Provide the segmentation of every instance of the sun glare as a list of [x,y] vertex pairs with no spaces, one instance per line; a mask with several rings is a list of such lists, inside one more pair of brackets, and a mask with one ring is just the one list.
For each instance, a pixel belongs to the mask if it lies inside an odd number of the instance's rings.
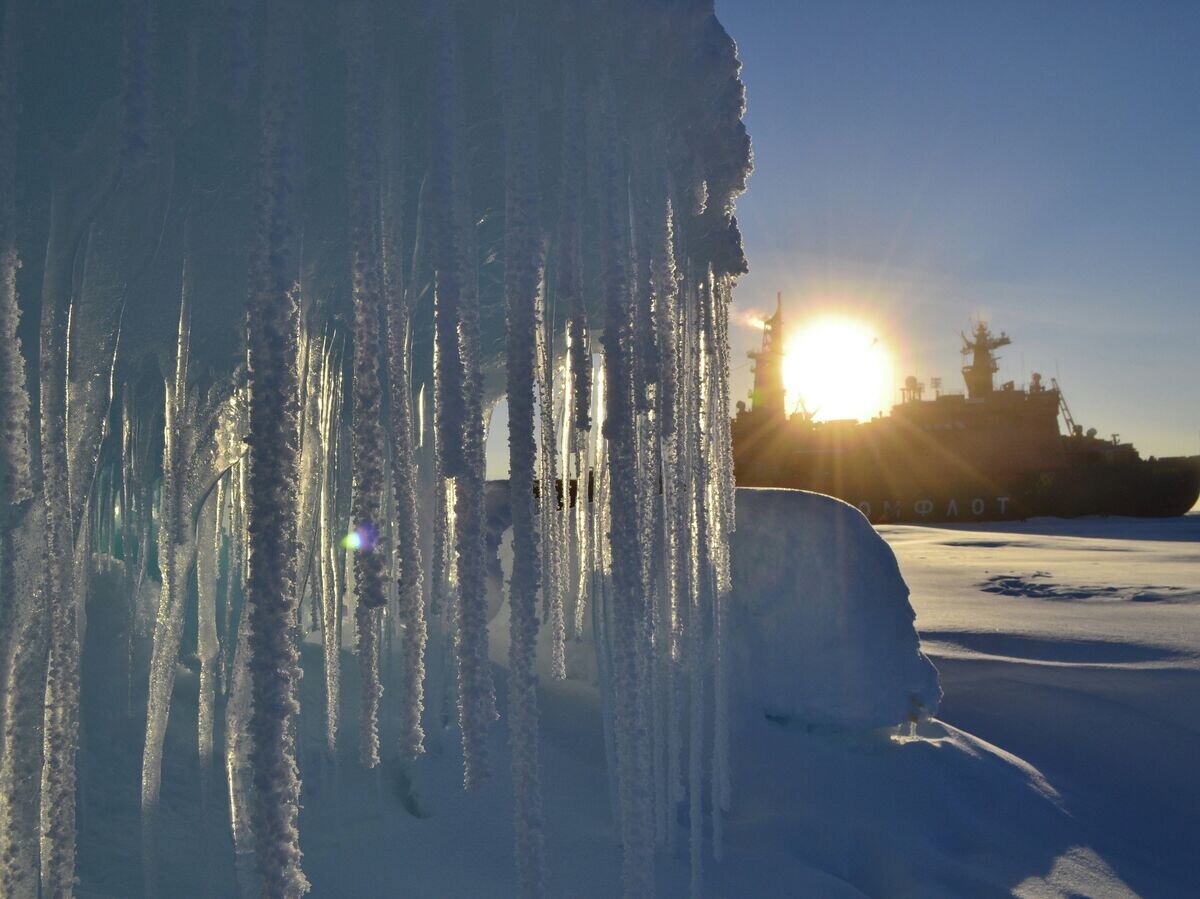
[[789,412],[805,410],[819,421],[846,419],[865,420],[892,407],[894,391],[894,375],[890,356],[871,328],[862,321],[842,316],[826,316],[802,325],[790,334],[785,345],[784,382]]

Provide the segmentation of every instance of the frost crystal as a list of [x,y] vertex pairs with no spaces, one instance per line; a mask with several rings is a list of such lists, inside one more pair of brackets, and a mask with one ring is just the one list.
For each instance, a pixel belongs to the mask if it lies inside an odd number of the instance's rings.
[[[76,819],[86,840],[96,778],[76,778],[85,660],[98,645],[88,614],[120,632],[117,714],[142,716],[140,802],[144,892],[168,895],[174,884],[172,778],[177,769],[197,778],[206,865],[230,844],[208,833],[227,807],[237,883],[243,894],[297,897],[309,888],[301,868],[300,771],[317,802],[340,790],[344,754],[405,781],[406,808],[420,810],[432,754],[461,739],[464,787],[475,788],[494,775],[488,747],[497,713],[488,625],[506,593],[495,577],[495,539],[511,514],[513,557],[507,687],[517,893],[536,897],[550,890],[541,792],[539,686],[595,677],[625,894],[652,895],[657,852],[690,850],[694,894],[702,892],[705,860],[722,852],[722,816],[731,804],[726,616],[733,493],[725,380],[729,371],[727,309],[734,280],[746,268],[733,208],[750,166],[736,51],[706,3],[449,4],[224,0],[208,11],[130,0],[116,23],[22,0],[4,6],[0,99],[0,893],[69,896],[76,887]],[[508,396],[509,490],[485,485],[485,413]],[[195,721],[185,769],[173,764],[174,730]],[[345,685],[341,669],[353,642],[362,685]],[[305,717],[298,716],[302,660],[310,668]],[[194,719],[175,708],[185,692],[199,701]]]

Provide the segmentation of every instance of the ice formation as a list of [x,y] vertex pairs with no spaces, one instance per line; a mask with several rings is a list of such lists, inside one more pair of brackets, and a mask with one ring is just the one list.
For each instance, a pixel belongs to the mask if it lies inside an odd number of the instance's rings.
[[[702,893],[705,858],[722,853],[722,814],[728,809],[729,541],[735,529],[727,402],[727,304],[745,264],[733,209],[751,167],[735,49],[706,0],[339,3],[328,0],[127,0],[120,15],[11,0],[4,5],[0,83],[0,689],[0,892],[68,896],[93,874],[77,869],[81,755],[80,676],[93,576],[102,570],[122,583],[127,721],[139,733],[142,884],[146,895],[171,894],[159,824],[183,692],[197,690],[189,764],[198,774],[204,820],[225,816],[243,893],[295,898],[307,891],[299,813],[303,777],[333,779],[353,748],[364,766],[417,765],[429,741],[458,726],[467,789],[490,779],[489,734],[498,710],[489,655],[484,460],[486,411],[508,395],[513,549],[508,703],[518,884],[522,896],[544,895],[546,876],[539,748],[538,674],[597,677],[626,895],[652,895],[657,852],[690,845],[693,893]],[[297,698],[303,659],[325,702],[301,711]],[[352,648],[361,687],[348,691],[341,675]]]

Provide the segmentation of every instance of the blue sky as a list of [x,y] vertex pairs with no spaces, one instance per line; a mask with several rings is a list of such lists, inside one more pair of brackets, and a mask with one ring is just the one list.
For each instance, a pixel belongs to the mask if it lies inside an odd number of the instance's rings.
[[[1200,453],[1200,274],[1200,2],[872,3],[775,0],[717,0],[717,14],[739,45],[748,93],[747,124],[754,142],[757,169],[738,208],[751,268],[735,294],[739,310],[768,309],[782,289],[787,317],[796,320],[826,306],[869,318],[896,358],[897,375],[942,376],[948,386],[961,387],[957,334],[979,313],[1015,340],[1002,354],[1000,378],[1024,382],[1032,370],[1059,377],[1077,422],[1134,442],[1145,456]],[[758,334],[746,326],[734,328],[734,398],[745,396],[751,373],[741,361]]]

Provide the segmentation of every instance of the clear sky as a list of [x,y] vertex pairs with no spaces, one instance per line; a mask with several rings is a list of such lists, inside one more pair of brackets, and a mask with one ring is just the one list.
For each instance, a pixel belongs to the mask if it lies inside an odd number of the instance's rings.
[[[717,0],[717,14],[739,46],[748,94],[747,124],[755,146],[756,170],[738,207],[751,269],[736,291],[737,319],[773,307],[776,290],[784,291],[786,317],[796,322],[825,307],[867,317],[895,358],[896,375],[943,376],[947,387],[961,388],[958,332],[979,314],[1015,341],[1001,353],[1000,380],[1026,381],[1031,370],[1058,376],[1077,422],[1135,443],[1145,456],[1200,453],[1200,2],[856,2],[836,0]],[[757,344],[758,332],[744,324],[733,328],[735,398],[745,397],[751,377],[743,352]]]

